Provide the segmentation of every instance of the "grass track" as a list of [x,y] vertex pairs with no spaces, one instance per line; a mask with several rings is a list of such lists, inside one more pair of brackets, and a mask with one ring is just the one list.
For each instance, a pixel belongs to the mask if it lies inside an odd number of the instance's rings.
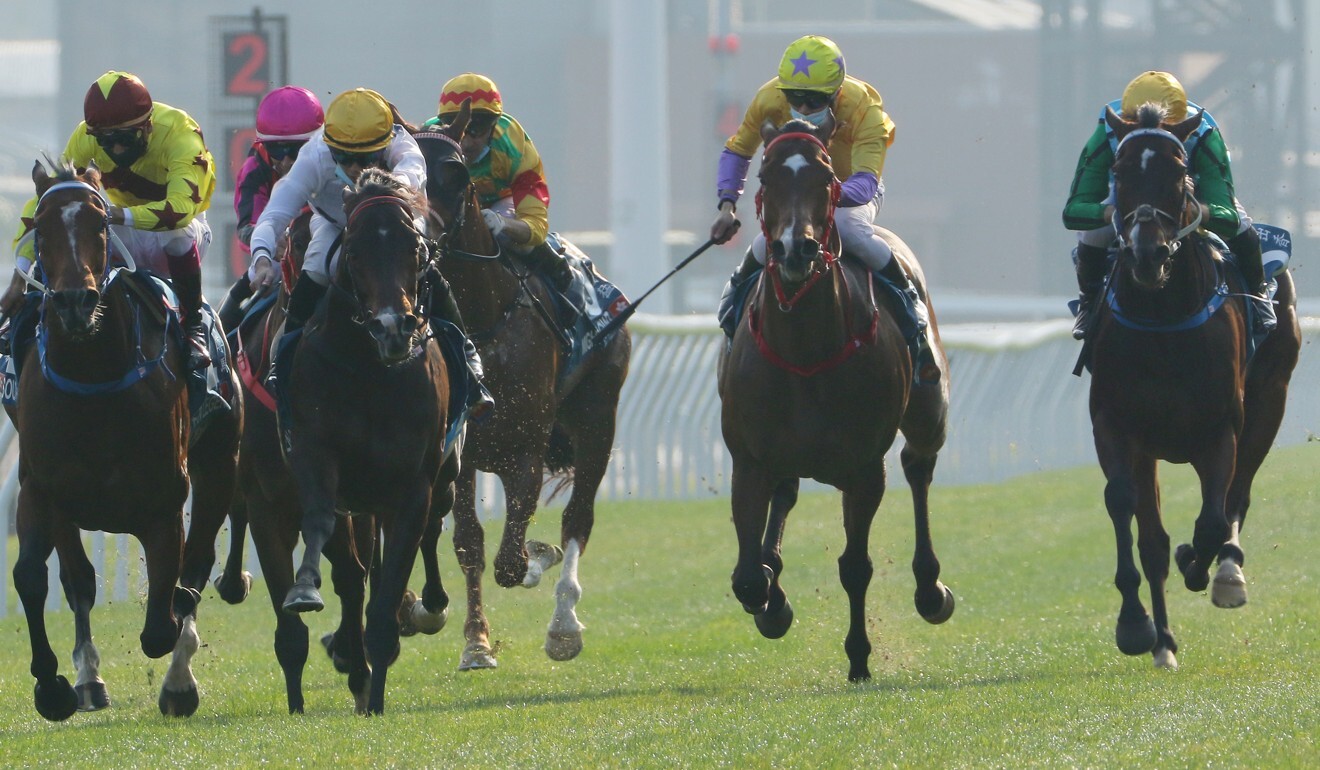
[[[405,639],[403,655],[391,671],[384,719],[355,718],[345,685],[315,645],[305,679],[307,714],[289,717],[272,645],[273,617],[263,586],[240,607],[226,606],[208,589],[200,617],[204,648],[194,660],[203,700],[195,718],[170,721],[158,715],[154,701],[166,661],[148,661],[136,647],[142,609],[134,602],[101,608],[92,616],[113,708],[48,724],[32,710],[27,634],[21,613],[0,622],[0,766],[377,767],[1020,767],[1313,767],[1320,764],[1320,578],[1316,472],[1320,446],[1311,444],[1272,454],[1258,483],[1244,541],[1251,603],[1239,610],[1221,610],[1171,577],[1168,593],[1181,670],[1154,671],[1149,655],[1126,658],[1112,644],[1117,609],[1112,528],[1101,504],[1102,480],[1096,468],[1033,475],[1000,485],[932,490],[934,544],[959,605],[951,622],[934,628],[913,609],[911,501],[898,473],[873,528],[871,546],[876,569],[869,596],[872,682],[853,686],[846,681],[846,605],[834,562],[843,544],[837,495],[804,496],[788,522],[784,579],[798,619],[784,640],[763,640],[728,589],[735,548],[727,501],[603,504],[581,571],[586,647],[578,661],[554,663],[541,650],[557,569],[534,591],[487,588],[488,613],[501,649],[498,670],[460,674],[462,590],[448,535],[442,543],[442,568],[454,604],[449,625],[439,636]],[[1189,468],[1164,465],[1165,521],[1174,544],[1189,540],[1199,500]],[[71,614],[47,615],[62,673],[70,674]],[[559,517],[540,515],[531,534],[554,540]],[[333,625],[333,606],[311,620],[313,639]]]

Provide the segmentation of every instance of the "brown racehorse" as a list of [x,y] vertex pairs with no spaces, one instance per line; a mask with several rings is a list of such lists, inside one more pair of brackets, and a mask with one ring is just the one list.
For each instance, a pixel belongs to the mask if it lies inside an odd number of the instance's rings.
[[[136,279],[111,267],[108,257],[108,206],[100,190],[100,172],[60,167],[52,177],[39,162],[32,172],[39,200],[35,214],[36,265],[44,282],[38,340],[22,368],[17,409],[9,413],[19,431],[18,555],[13,576],[28,621],[37,711],[48,720],[65,720],[77,710],[96,710],[109,705],[89,622],[95,600],[96,576],[82,546],[79,529],[133,534],[145,553],[148,588],[145,623],[139,639],[144,653],[155,659],[174,652],[157,704],[165,715],[189,716],[197,710],[200,696],[189,664],[199,645],[195,608],[215,562],[215,539],[233,495],[242,410],[240,401],[228,415],[216,417],[190,447],[190,417],[184,379],[185,350],[168,329],[174,321],[160,321],[130,282]],[[76,686],[60,675],[46,632],[43,611],[47,590],[46,562],[53,549],[59,553],[61,583],[74,614]],[[191,482],[193,497],[190,528],[185,542],[183,506]]]
[[607,468],[614,437],[617,404],[630,359],[631,341],[626,328],[606,340],[568,377],[562,376],[567,357],[552,326],[555,312],[544,282],[500,251],[482,219],[475,194],[457,142],[467,124],[468,108],[444,131],[418,133],[417,140],[428,160],[428,198],[443,231],[442,272],[450,282],[467,329],[482,355],[486,383],[497,403],[493,415],[483,424],[469,425],[455,504],[454,549],[467,582],[468,610],[460,669],[495,667],[496,661],[489,642],[490,626],[483,610],[481,581],[485,566],[484,533],[476,512],[475,471],[498,474],[505,491],[507,509],[503,535],[495,560],[495,581],[503,587],[538,585],[542,572],[560,556],[557,549],[524,538],[542,488],[544,468],[572,474],[572,494],[562,514],[561,543],[564,563],[556,588],[556,606],[547,631],[545,649],[550,658],[567,661],[582,649],[582,627],[575,610],[582,591],[577,568],[593,528],[595,495]]
[[438,342],[429,335],[426,320],[419,310],[419,276],[425,275],[429,250],[414,221],[425,215],[425,200],[382,169],[364,170],[355,188],[344,195],[347,221],[337,268],[325,299],[307,323],[288,378],[292,417],[292,449],[288,458],[303,513],[301,528],[306,549],[293,586],[282,605],[285,612],[321,609],[319,560],[323,548],[332,540],[337,512],[374,516],[383,533],[383,545],[366,612],[364,645],[371,672],[365,713],[383,713],[387,669],[398,654],[400,628],[397,616],[423,535],[448,513],[453,503],[453,481],[458,471],[458,453],[445,445],[449,392],[449,373]]
[[[933,384],[913,388],[912,361],[893,315],[875,304],[868,270],[850,258],[838,259],[839,239],[831,221],[839,187],[826,150],[835,125],[831,117],[822,128],[794,120],[779,129],[767,124],[761,131],[765,145],[760,174],[760,212],[768,246],[767,267],[747,300],[744,319],[719,364],[723,436],[732,458],[732,507],[739,554],[732,576],[733,592],[766,638],[781,638],[792,624],[793,611],[780,582],[783,569],[781,546],[787,515],[797,500],[799,478],[812,478],[842,490],[846,547],[838,559],[840,579],[849,599],[850,621],[845,643],[851,681],[869,679],[865,597],[873,571],[868,545],[871,524],[886,487],[885,455],[900,429],[906,441],[900,457],[914,500],[917,542],[912,566],[917,582],[915,601],[919,613],[931,623],[943,623],[954,611],[953,593],[938,580],[940,566],[932,547],[928,521],[928,491],[937,457],[945,439],[948,410],[948,376]],[[881,231],[924,295],[924,278],[912,253],[896,235]],[[932,307],[930,321],[938,366],[948,374]]]
[[[1162,111],[1149,104],[1129,123],[1110,111],[1106,118],[1119,140],[1113,167],[1117,213],[1123,224],[1108,306],[1098,319],[1093,345],[1090,408],[1097,455],[1107,481],[1103,496],[1116,533],[1118,562],[1115,583],[1123,598],[1116,628],[1117,647],[1128,655],[1152,653],[1156,667],[1177,668],[1176,645],[1168,621],[1164,590],[1170,561],[1169,538],[1162,524],[1157,476],[1157,460],[1191,464],[1201,480],[1202,504],[1191,545],[1179,545],[1175,558],[1189,590],[1203,591],[1210,581],[1209,566],[1219,560],[1210,598],[1219,607],[1236,607],[1246,602],[1240,530],[1248,508],[1251,484],[1278,430],[1300,345],[1293,281],[1287,271],[1278,276],[1278,325],[1247,362],[1248,327],[1241,283],[1234,271],[1224,271],[1222,255],[1211,241],[1196,232],[1203,215],[1192,186],[1183,141],[1201,120],[1198,114],[1177,125],[1161,127]],[[1154,621],[1146,612],[1139,595],[1141,577],[1133,560],[1131,522],[1135,516],[1138,529],[1137,549],[1150,590]]]

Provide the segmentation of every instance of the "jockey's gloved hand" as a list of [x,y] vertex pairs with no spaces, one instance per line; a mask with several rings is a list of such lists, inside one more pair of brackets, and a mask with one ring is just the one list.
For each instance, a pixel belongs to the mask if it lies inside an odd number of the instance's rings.
[[248,271],[249,280],[254,293],[274,283],[277,277],[277,272],[273,264],[273,259],[267,250],[260,247],[253,252],[253,259]]
[[735,204],[731,201],[725,200],[720,203],[720,212],[711,227],[710,238],[715,244],[722,244],[728,242],[738,230],[739,223],[736,217]]
[[483,218],[492,235],[498,237],[505,228],[506,224],[505,218],[498,213],[490,209],[483,209],[481,212]]

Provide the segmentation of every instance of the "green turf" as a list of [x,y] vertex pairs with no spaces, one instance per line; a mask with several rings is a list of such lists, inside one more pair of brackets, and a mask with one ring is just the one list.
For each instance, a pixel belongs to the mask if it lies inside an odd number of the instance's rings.
[[[44,722],[32,708],[26,628],[20,613],[0,621],[0,766],[193,767],[673,767],[1312,767],[1320,763],[1320,607],[1316,473],[1320,445],[1274,452],[1259,479],[1244,540],[1251,602],[1239,610],[1220,610],[1173,578],[1167,591],[1181,670],[1156,671],[1149,655],[1126,658],[1112,644],[1119,597],[1113,586],[1114,544],[1097,469],[1042,473],[993,486],[933,489],[933,533],[945,580],[957,595],[957,612],[945,626],[928,626],[913,609],[911,500],[900,479],[882,507],[871,537],[876,570],[869,597],[872,682],[857,685],[846,682],[846,601],[836,575],[842,536],[837,495],[805,496],[789,519],[784,582],[796,609],[796,624],[781,641],[761,638],[728,589],[736,549],[727,501],[603,504],[581,571],[586,650],[575,662],[552,663],[541,650],[558,570],[537,590],[487,588],[489,615],[501,652],[497,671],[458,673],[463,593],[447,535],[441,564],[455,606],[449,625],[439,636],[405,639],[403,656],[391,670],[384,718],[353,717],[347,688],[317,647],[306,671],[307,714],[287,715],[282,679],[271,649],[273,617],[263,588],[238,607],[225,606],[209,589],[200,614],[204,646],[194,662],[203,698],[198,715],[181,721],[160,717],[154,704],[165,661],[148,661],[136,647],[142,609],[134,601],[97,610],[92,618],[114,707],[57,724]],[[1166,520],[1174,543],[1188,541],[1199,501],[1194,477],[1186,467],[1162,466]],[[71,615],[47,615],[63,672],[70,674]],[[552,511],[537,518],[532,535],[553,538],[559,519]],[[333,625],[332,609],[311,618],[313,638]]]

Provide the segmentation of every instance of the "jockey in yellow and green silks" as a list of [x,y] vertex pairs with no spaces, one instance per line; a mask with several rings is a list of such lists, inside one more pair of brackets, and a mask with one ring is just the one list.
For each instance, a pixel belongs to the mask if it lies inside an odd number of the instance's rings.
[[1146,71],[1130,81],[1121,98],[1109,103],[1101,110],[1097,126],[1080,155],[1063,217],[1065,228],[1079,231],[1075,260],[1081,297],[1073,335],[1080,340],[1085,334],[1108,269],[1108,251],[1115,237],[1112,192],[1112,168],[1117,142],[1104,117],[1108,108],[1131,120],[1144,103],[1160,104],[1166,111],[1165,125],[1173,125],[1199,114],[1200,122],[1184,142],[1196,197],[1206,207],[1203,227],[1223,239],[1234,253],[1249,290],[1256,294],[1257,328],[1268,329],[1275,325],[1273,307],[1267,299],[1259,235],[1235,194],[1229,155],[1219,127],[1207,110],[1190,101],[1177,78],[1168,72]]

